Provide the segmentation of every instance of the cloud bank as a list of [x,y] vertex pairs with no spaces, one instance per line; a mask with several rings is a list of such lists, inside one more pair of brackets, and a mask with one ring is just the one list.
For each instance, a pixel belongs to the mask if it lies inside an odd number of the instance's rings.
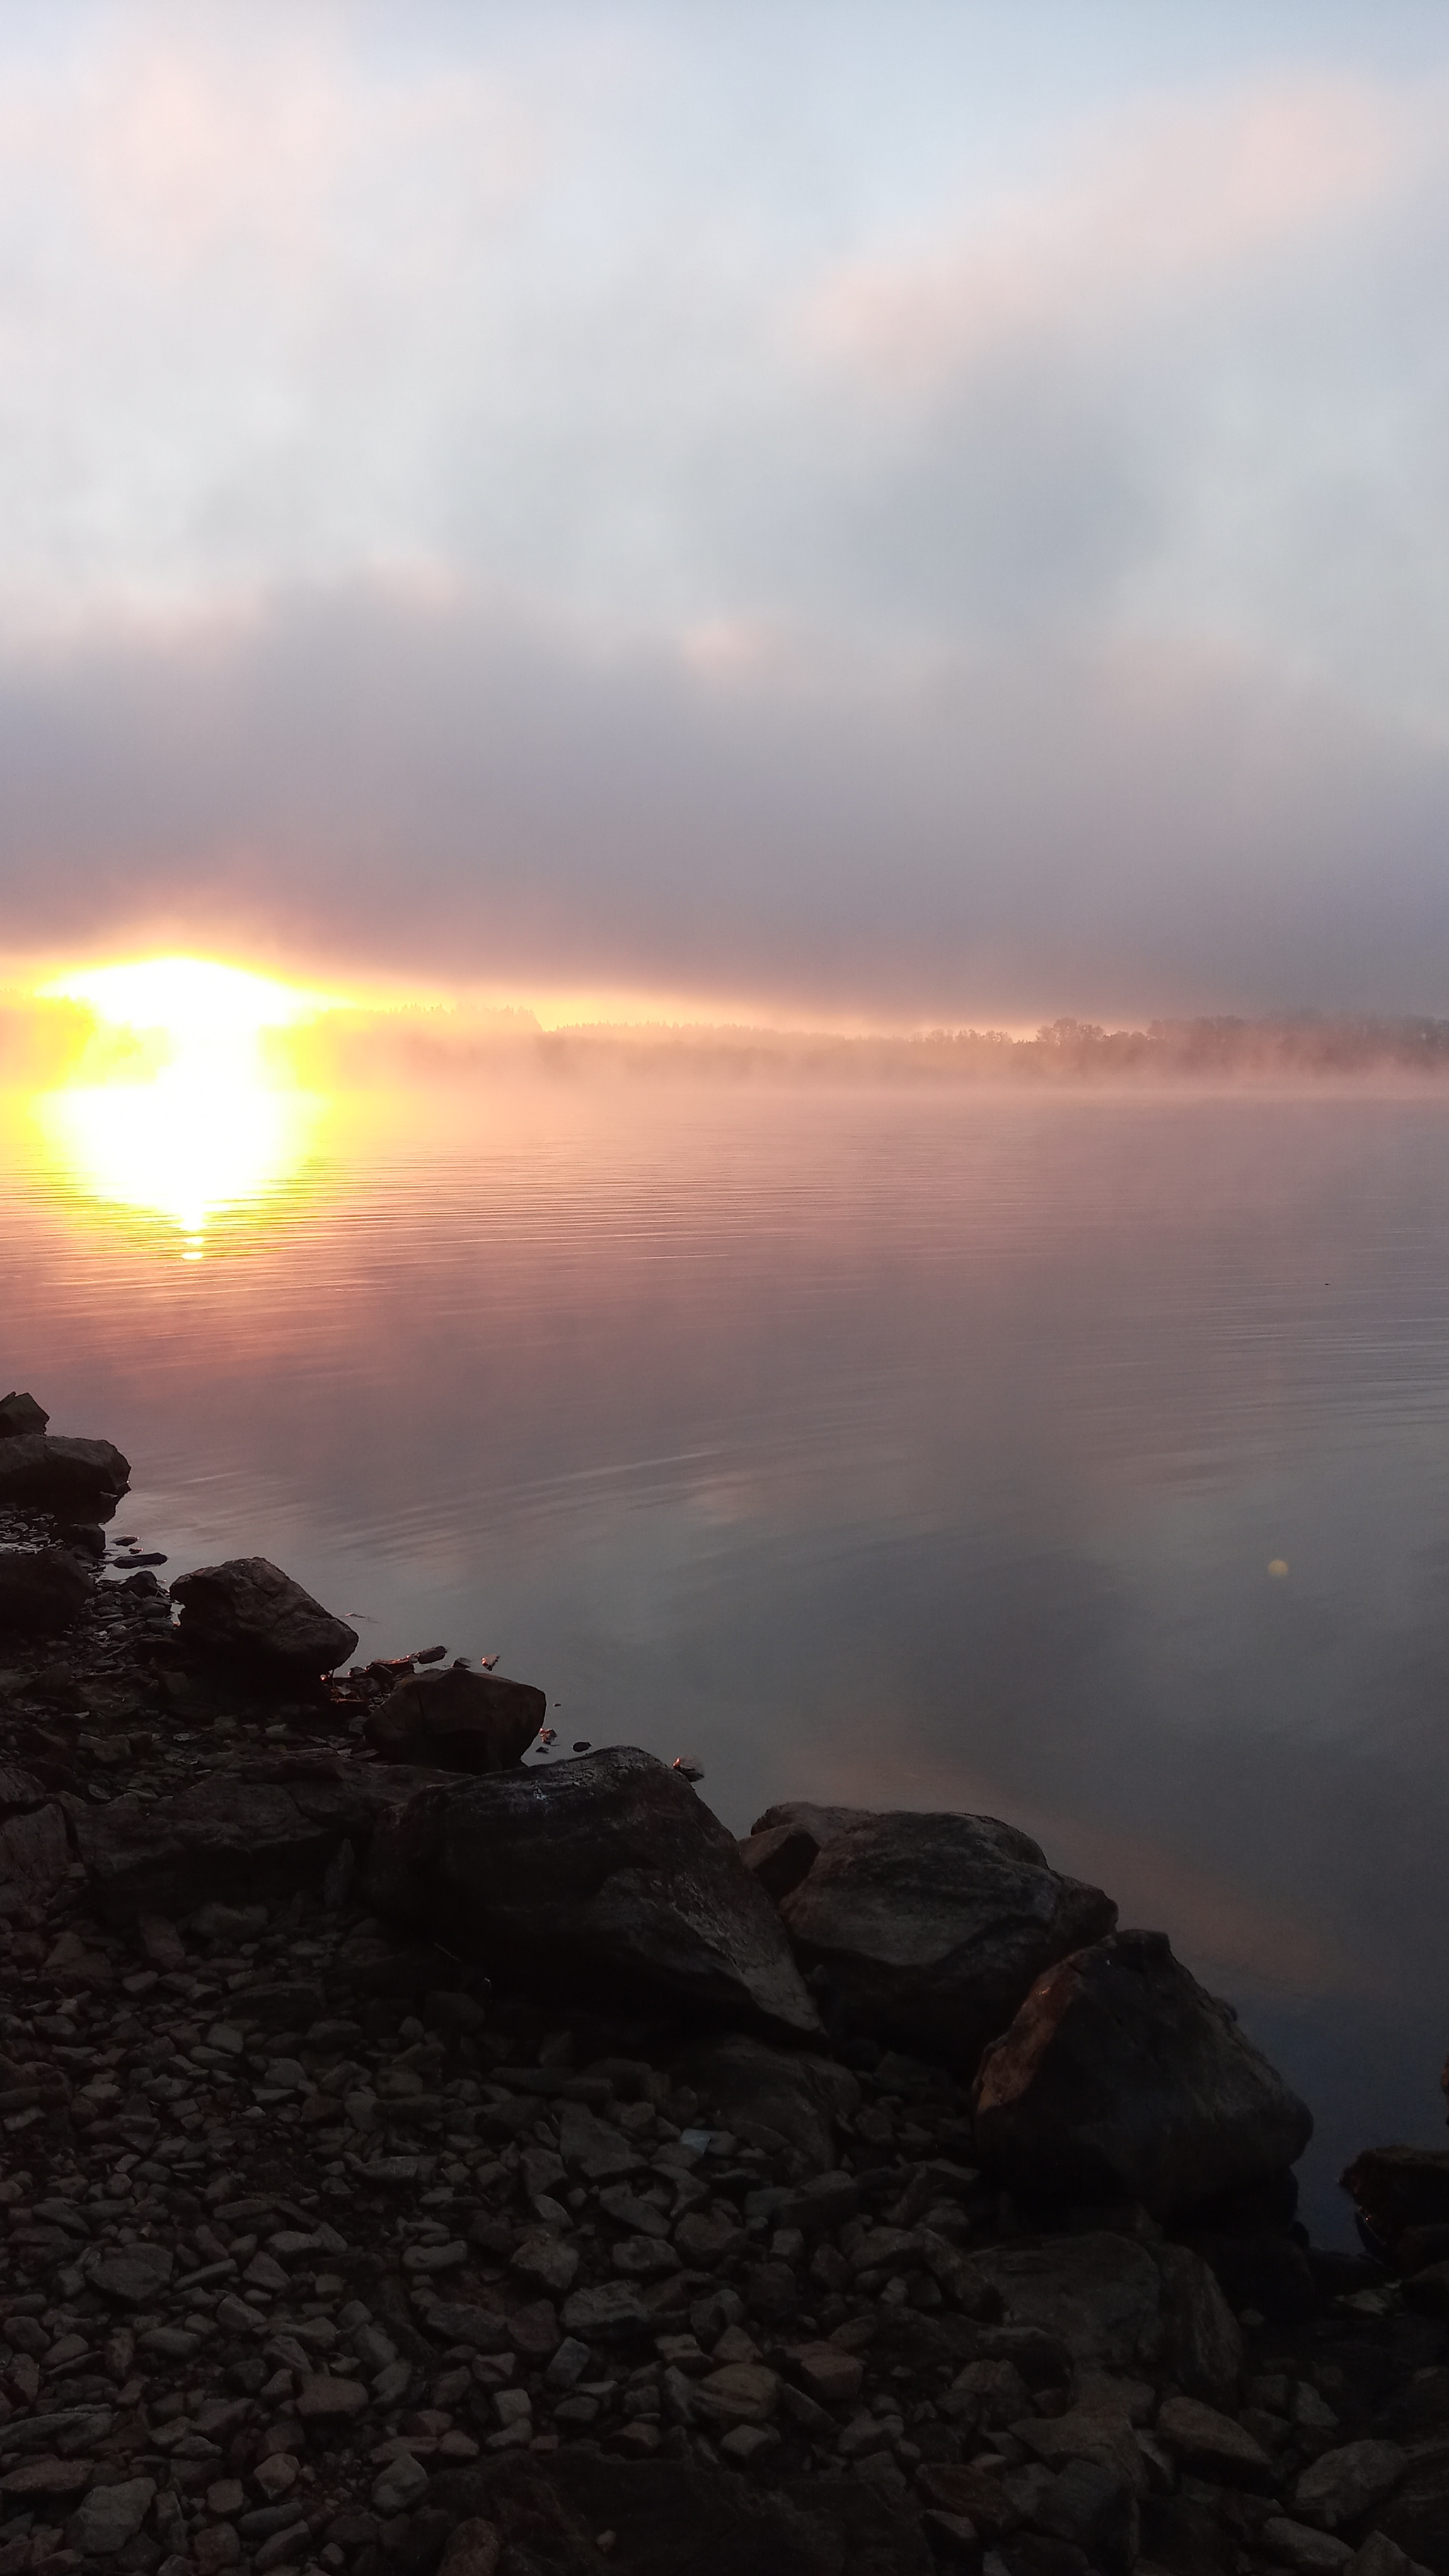
[[344,976],[374,969],[505,992],[656,990],[711,1003],[892,1021],[1322,1006],[1435,1012],[1449,1002],[1449,551],[1439,358],[1449,211],[1449,42],[1432,11],[1224,7],[1152,25],[1135,9],[876,7],[539,9],[202,7],[100,0],[72,15],[18,8],[0,34],[0,898],[10,956],[216,945]]

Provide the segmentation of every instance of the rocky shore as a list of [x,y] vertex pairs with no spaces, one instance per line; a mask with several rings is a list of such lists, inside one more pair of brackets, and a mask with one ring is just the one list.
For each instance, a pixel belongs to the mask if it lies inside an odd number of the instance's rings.
[[1156,1933],[1119,1929],[1110,1896],[1055,1873],[1030,1838],[991,1818],[782,1806],[737,1844],[680,1769],[627,1746],[555,1756],[543,1694],[434,1647],[359,1668],[354,1633],[261,1557],[163,1579],[143,1535],[111,1536],[130,1469],[109,1442],[56,1438],[31,1397],[0,1402],[0,2574],[447,2576],[922,2576],[937,2565],[1000,2576],[1449,2574],[1449,2156],[1373,2149],[1349,2169],[1363,2256],[1314,2250],[1293,2215],[1309,2112]]

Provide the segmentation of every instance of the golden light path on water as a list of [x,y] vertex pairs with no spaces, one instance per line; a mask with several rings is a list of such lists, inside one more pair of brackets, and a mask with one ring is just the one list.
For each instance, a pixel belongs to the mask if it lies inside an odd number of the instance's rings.
[[56,1175],[88,1199],[161,1218],[185,1261],[204,1257],[208,1225],[224,1211],[274,1198],[306,1163],[326,1104],[322,1097],[289,1084],[263,1057],[263,1036],[328,1008],[326,999],[214,961],[173,958],[84,971],[48,986],[47,996],[82,1002],[107,1026],[160,1042],[166,1060],[145,1079],[78,1080],[33,1096],[28,1106],[46,1160]]

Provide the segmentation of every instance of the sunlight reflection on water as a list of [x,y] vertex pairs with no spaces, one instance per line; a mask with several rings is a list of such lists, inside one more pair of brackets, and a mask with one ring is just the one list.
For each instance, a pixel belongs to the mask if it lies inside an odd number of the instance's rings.
[[198,1065],[185,1053],[150,1082],[68,1087],[35,1096],[30,1108],[56,1183],[99,1202],[160,1217],[185,1261],[203,1258],[208,1225],[221,1210],[262,1207],[294,1181],[307,1159],[327,1104],[318,1096],[271,1085],[241,1047],[220,1064],[211,1050]]

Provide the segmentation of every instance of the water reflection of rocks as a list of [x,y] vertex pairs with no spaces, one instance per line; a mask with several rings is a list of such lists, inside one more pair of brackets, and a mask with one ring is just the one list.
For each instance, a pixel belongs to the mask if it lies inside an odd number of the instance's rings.
[[0,2322],[0,2576],[93,2560],[149,2575],[317,2567],[331,2576],[520,2576],[597,2568],[886,2572],[981,2564],[990,2576],[1079,2576],[1145,2561],[1179,2571],[1449,2569],[1449,2159],[1362,2160],[1355,2178],[1380,2259],[1315,2252],[1295,2223],[1292,2167],[1311,2125],[1304,2107],[1158,1935],[1119,1931],[1109,1897],[1053,1871],[1031,1838],[993,1819],[780,1807],[739,1846],[676,1769],[628,1746],[525,1764],[547,1710],[541,1692],[428,1651],[332,1677],[356,1636],[263,1558],[160,1583],[104,1536],[127,1470],[109,1445],[53,1441],[16,1398],[0,1410],[3,1745],[0,1774],[6,2240]]

